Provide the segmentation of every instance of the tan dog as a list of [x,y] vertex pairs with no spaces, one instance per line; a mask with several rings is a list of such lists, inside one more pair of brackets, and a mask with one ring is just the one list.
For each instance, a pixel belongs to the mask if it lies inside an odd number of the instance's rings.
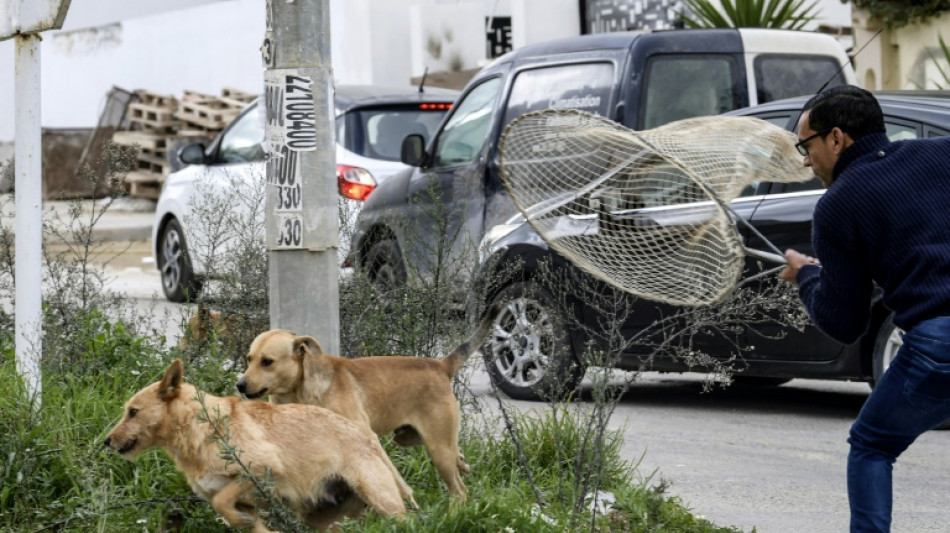
[[199,302],[198,307],[194,315],[189,318],[184,329],[183,334],[179,341],[179,348],[185,349],[189,345],[197,346],[211,338],[213,332],[218,339],[220,336],[228,334],[228,330],[235,327],[234,320],[230,317],[224,318],[219,312],[211,311],[205,303]]
[[240,333],[247,329],[251,331],[260,331],[269,327],[266,322],[259,325],[259,321],[234,313],[222,313],[210,310],[206,303],[199,302],[195,314],[190,317],[186,324],[179,342],[179,349],[185,349],[189,346],[205,347],[207,342],[212,338],[212,332],[215,339],[225,339]]
[[228,442],[238,450],[237,457],[257,476],[263,478],[268,468],[276,496],[284,501],[314,528],[326,529],[347,516],[357,516],[367,504],[383,516],[403,517],[406,511],[404,499],[415,505],[412,493],[383,450],[376,436],[362,427],[326,409],[307,405],[284,405],[202,395],[203,407],[196,388],[183,382],[183,364],[177,359],[167,369],[162,380],[139,391],[127,402],[123,418],[109,434],[104,444],[128,459],[147,449],[157,447],[167,451],[196,494],[210,502],[215,511],[233,528],[250,528],[257,533],[269,531],[258,518],[254,505],[254,489],[242,475],[243,467],[222,458],[222,447],[212,437],[215,431],[209,420],[228,434]]
[[459,404],[453,393],[451,380],[470,355],[479,348],[490,332],[494,319],[503,306],[495,305],[486,312],[473,335],[445,358],[437,359],[402,356],[389,356],[348,359],[325,354],[316,340],[308,336],[298,336],[286,330],[271,330],[259,335],[250,345],[247,370],[237,384],[238,390],[250,399],[268,395],[275,404],[304,403],[322,406],[369,427],[379,436],[395,432],[395,441],[402,446],[424,445],[453,498],[463,501],[467,490],[460,476],[470,471],[459,450],[458,437],[460,426]]

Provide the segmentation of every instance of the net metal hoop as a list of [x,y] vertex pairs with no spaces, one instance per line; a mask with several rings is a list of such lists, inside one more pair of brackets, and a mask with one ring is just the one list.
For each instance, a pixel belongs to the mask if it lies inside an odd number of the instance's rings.
[[581,111],[551,109],[524,114],[510,123],[501,137],[499,158],[502,180],[519,212],[550,247],[590,275],[637,296],[678,306],[702,306],[720,302],[730,294],[743,272],[746,254],[729,205],[745,188],[762,181],[779,182],[805,181],[813,177],[794,147],[796,135],[757,118],[716,116],[687,119],[639,133],[601,116]]

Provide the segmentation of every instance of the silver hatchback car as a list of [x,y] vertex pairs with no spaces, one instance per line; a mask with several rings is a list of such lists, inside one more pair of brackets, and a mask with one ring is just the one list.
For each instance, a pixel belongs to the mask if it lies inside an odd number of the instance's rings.
[[[251,221],[259,216],[266,170],[266,155],[261,143],[264,139],[263,106],[256,100],[244,110],[206,147],[201,143],[186,145],[179,153],[179,157],[187,166],[167,177],[157,205],[152,234],[156,264],[161,274],[163,291],[167,299],[174,302],[190,301],[200,293],[205,278],[211,274],[211,263],[228,252],[228,239],[222,230],[202,219],[200,210],[214,202],[225,206],[230,218]],[[358,85],[343,85],[335,89],[336,170],[341,209],[341,249],[349,243],[349,229],[362,203],[381,181],[406,166],[400,162],[401,141],[409,134],[420,134],[429,139],[453,104],[458,92],[449,89]],[[341,262],[347,256],[346,250],[340,250]],[[263,219],[257,221],[263,229]]]

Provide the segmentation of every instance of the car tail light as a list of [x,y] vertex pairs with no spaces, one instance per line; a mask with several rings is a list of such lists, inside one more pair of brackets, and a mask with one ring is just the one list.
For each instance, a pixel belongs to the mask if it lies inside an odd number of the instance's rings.
[[372,175],[368,170],[358,167],[346,165],[338,164],[337,168],[338,188],[341,195],[347,198],[360,201],[364,201],[375,188],[376,182]]
[[453,103],[424,103],[419,105],[420,110],[448,110],[452,109]]

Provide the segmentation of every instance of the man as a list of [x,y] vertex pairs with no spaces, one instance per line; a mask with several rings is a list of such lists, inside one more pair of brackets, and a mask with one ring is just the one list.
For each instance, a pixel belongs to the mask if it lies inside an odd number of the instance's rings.
[[898,456],[921,434],[950,418],[950,137],[891,143],[886,135],[881,108],[871,93],[853,86],[838,86],[818,94],[807,103],[799,121],[798,146],[806,167],[811,167],[828,189],[816,206],[813,221],[813,243],[817,260],[790,249],[785,254],[788,266],[779,274],[782,280],[798,283],[800,296],[814,323],[825,333],[844,343],[856,342],[867,330],[874,282],[883,290],[883,302],[893,313],[893,323],[905,331],[904,343],[885,374],[877,383],[850,430],[847,473],[852,532],[890,531],[892,503],[892,466]]

